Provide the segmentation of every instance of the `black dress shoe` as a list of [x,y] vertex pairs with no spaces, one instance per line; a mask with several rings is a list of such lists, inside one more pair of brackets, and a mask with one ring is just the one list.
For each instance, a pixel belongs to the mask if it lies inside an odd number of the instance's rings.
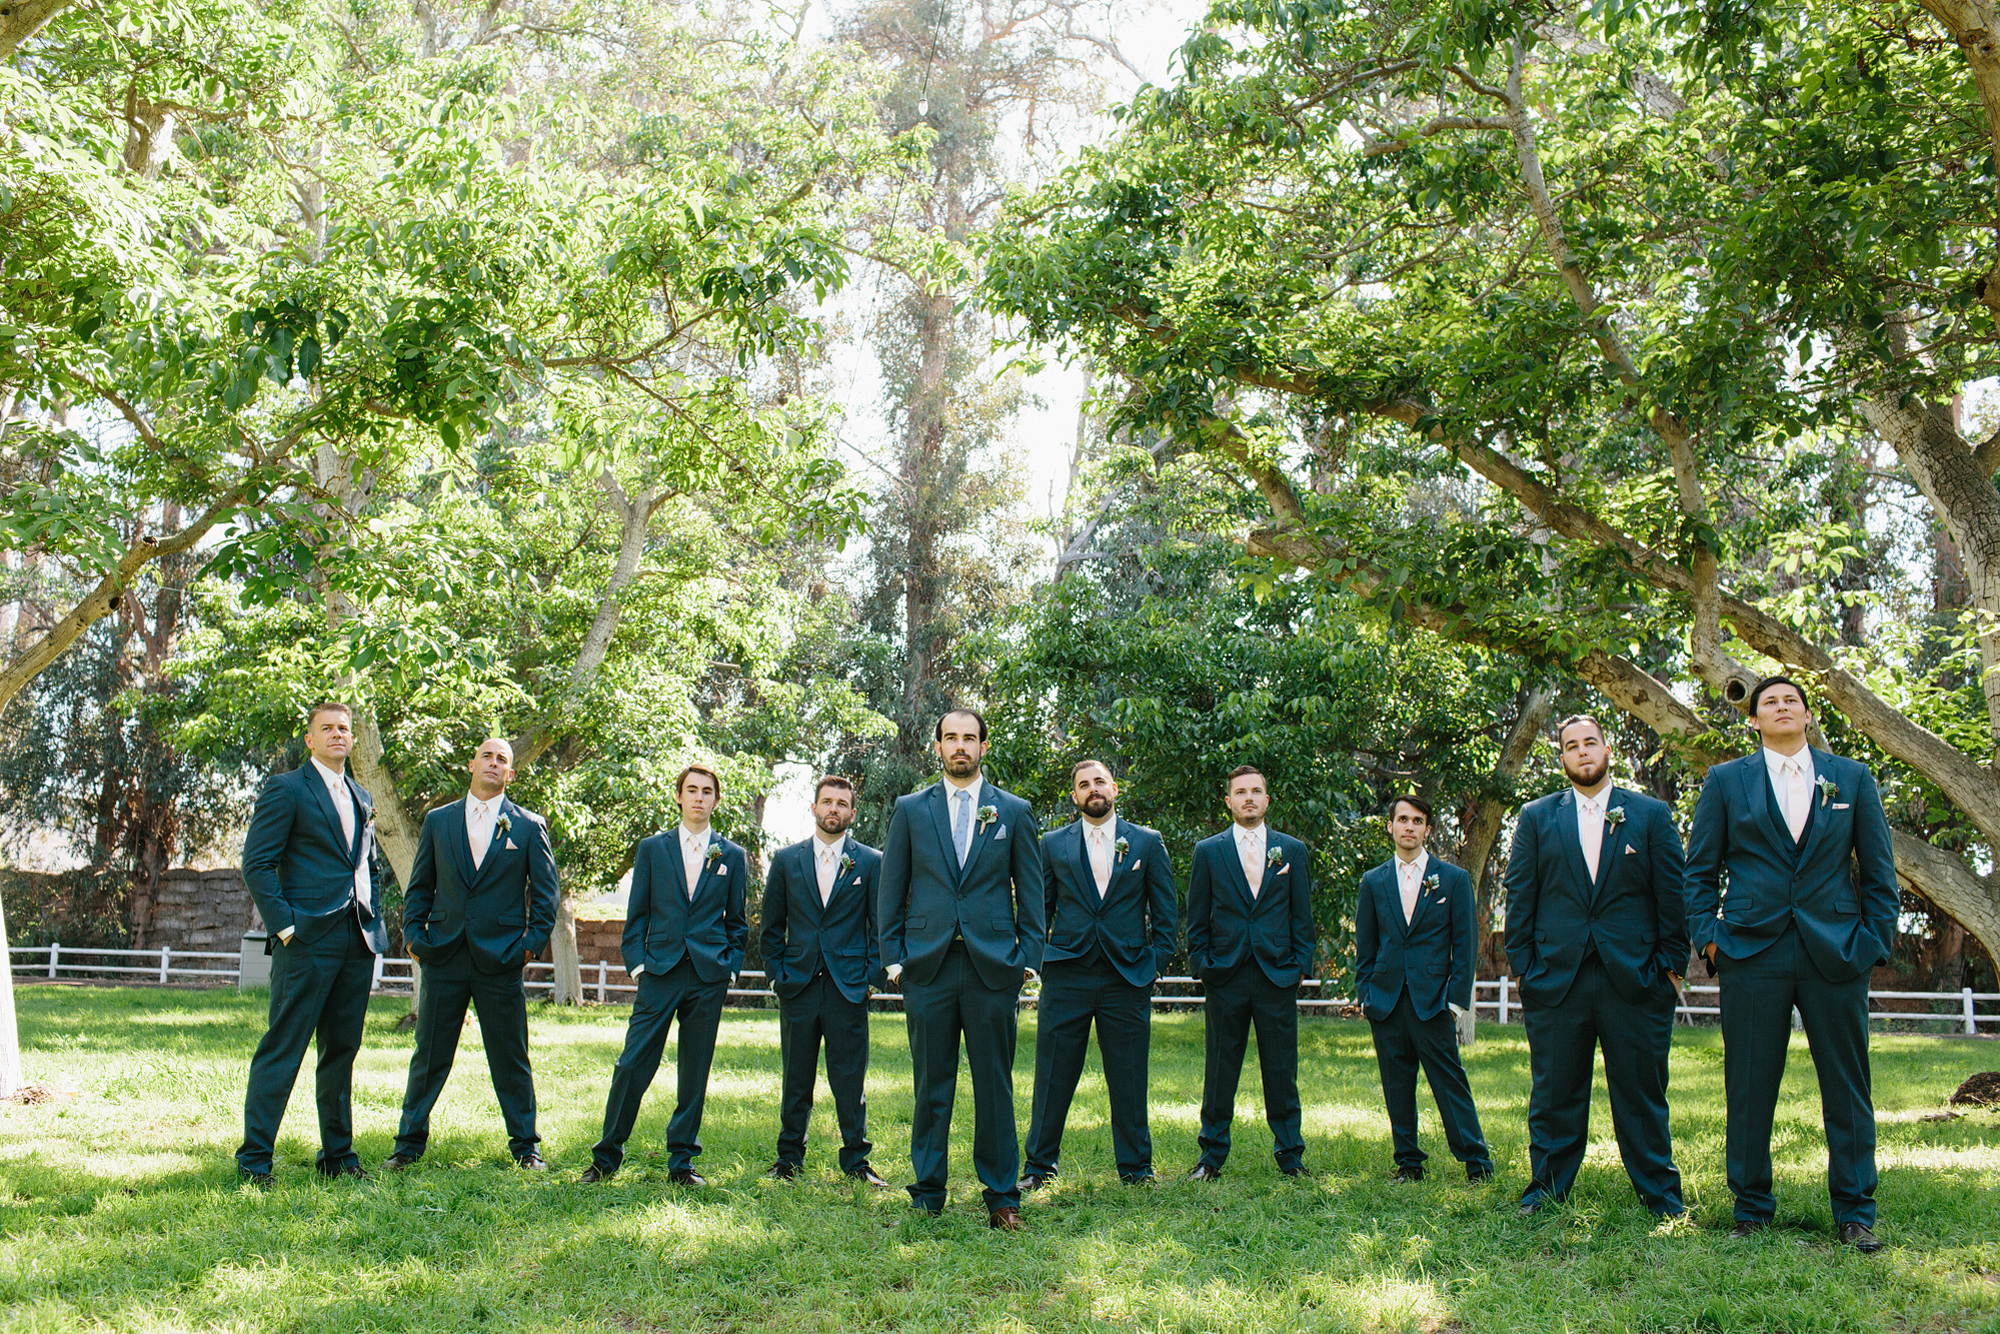
[[1204,1163],[1199,1164],[1187,1173],[1186,1179],[1190,1181],[1211,1181],[1218,1180],[1222,1174],[1221,1169]]
[[238,1176],[239,1184],[268,1194],[273,1188],[273,1178],[270,1172],[257,1173],[239,1169]]
[[1121,1175],[1120,1182],[1130,1185],[1143,1185],[1150,1186],[1156,1184],[1156,1178],[1151,1171],[1129,1175]]
[[1023,1193],[1028,1193],[1041,1189],[1048,1181],[1047,1177],[1030,1173],[1021,1176],[1018,1181],[1018,1189]]
[[779,1161],[770,1166],[763,1175],[768,1178],[776,1180],[794,1180],[799,1173],[797,1166],[789,1162]]
[[328,1179],[338,1179],[349,1178],[363,1181],[372,1180],[371,1175],[358,1163],[350,1163],[338,1169],[328,1170],[321,1169],[321,1176]]
[[929,1206],[913,1201],[911,1207],[912,1211],[927,1217],[934,1218],[941,1217],[944,1211],[943,1206]]
[[1315,1175],[1311,1170],[1302,1164],[1296,1164],[1288,1167],[1281,1168],[1281,1172],[1287,1177],[1297,1179],[1313,1179]]
[[1467,1181],[1472,1184],[1481,1184],[1491,1182],[1495,1176],[1492,1168],[1482,1169],[1467,1168]]
[[1863,1254],[1874,1254],[1884,1249],[1884,1244],[1875,1235],[1869,1227],[1858,1222],[1851,1221],[1840,1225],[1838,1234],[1842,1244],[1850,1245]]
[[522,1170],[534,1172],[548,1172],[548,1164],[539,1153],[531,1151],[516,1157],[514,1161],[517,1167]]
[[1546,1197],[1537,1196],[1531,1199],[1526,1199],[1520,1202],[1517,1209],[1517,1216],[1524,1218],[1532,1218],[1542,1210],[1549,1202]]
[[859,1180],[875,1189],[888,1189],[891,1184],[875,1172],[871,1165],[864,1163],[844,1174],[849,1178]]
[[1768,1226],[1765,1222],[1754,1220],[1737,1220],[1729,1233],[1731,1239],[1745,1239],[1753,1236],[1762,1231]]
[[414,1156],[401,1152],[394,1152],[383,1162],[383,1169],[390,1172],[400,1172],[414,1165],[418,1159]]
[[1398,1166],[1389,1176],[1390,1182],[1420,1182],[1424,1175],[1424,1169],[1420,1166]]
[[583,1172],[579,1179],[579,1184],[587,1185],[600,1183],[609,1180],[616,1170],[605,1171],[593,1164]]
[[705,1178],[691,1168],[672,1169],[669,1173],[669,1180],[675,1184],[687,1186],[702,1187],[708,1184]]

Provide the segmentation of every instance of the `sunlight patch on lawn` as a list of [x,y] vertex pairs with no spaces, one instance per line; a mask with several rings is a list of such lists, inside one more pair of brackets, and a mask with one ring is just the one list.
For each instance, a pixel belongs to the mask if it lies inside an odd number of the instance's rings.
[[[1302,1113],[1302,1125],[1305,1132],[1329,1135],[1348,1133],[1370,1135],[1380,1133],[1386,1126],[1386,1112],[1381,1105],[1361,1105],[1349,1103],[1308,1103]],[[1257,1113],[1261,1117],[1261,1107]]]
[[1935,1145],[1911,1145],[1897,1148],[1878,1148],[1878,1167],[1896,1166],[1960,1174],[1971,1172],[2000,1172],[2000,1147],[1983,1145],[1958,1147]]
[[719,1250],[745,1250],[763,1245],[776,1235],[769,1223],[746,1212],[730,1207],[710,1207],[663,1200],[633,1215],[626,1229],[633,1239],[668,1252],[677,1263],[690,1263]]

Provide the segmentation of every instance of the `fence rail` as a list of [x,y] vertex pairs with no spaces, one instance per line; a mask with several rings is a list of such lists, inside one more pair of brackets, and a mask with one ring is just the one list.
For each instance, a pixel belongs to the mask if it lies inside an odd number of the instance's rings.
[[[53,943],[45,946],[10,947],[11,972],[16,978],[58,980],[64,977],[114,981],[140,979],[163,985],[181,979],[234,984],[241,975],[241,953],[179,950],[123,950],[68,947]],[[2000,1032],[2000,993],[1976,993],[1970,987],[1952,992],[1869,991],[1871,1020],[1944,1023],[1975,1036],[1985,1024]],[[1504,1024],[1515,1021],[1521,1009],[1517,981],[1506,977],[1474,982],[1474,1014]],[[634,995],[638,987],[622,966],[601,960],[581,966],[584,997],[605,1004]],[[372,990],[380,994],[409,994],[413,983],[410,959],[377,956]],[[1159,977],[1159,986],[1188,990],[1188,994],[1154,994],[1155,1009],[1201,1008],[1203,1000],[1196,977]],[[1676,1010],[1676,1021],[1693,1022],[1696,1017],[1720,1015],[1719,1003],[1696,1003],[1703,998],[1719,998],[1719,987],[1689,984]],[[746,969],[726,996],[731,1003],[775,999],[774,990],[739,984],[767,980],[764,972]],[[554,964],[535,962],[528,964],[524,982],[529,991],[554,991]],[[1317,995],[1298,999],[1299,1008],[1307,1013],[1346,1010],[1354,1004],[1349,998]],[[1925,1002],[1956,1007],[1952,1010],[1925,1012],[1874,1009],[1877,1000]],[[900,993],[877,993],[875,1002],[901,1003]],[[1323,979],[1306,979],[1300,986],[1320,991],[1328,984]]]

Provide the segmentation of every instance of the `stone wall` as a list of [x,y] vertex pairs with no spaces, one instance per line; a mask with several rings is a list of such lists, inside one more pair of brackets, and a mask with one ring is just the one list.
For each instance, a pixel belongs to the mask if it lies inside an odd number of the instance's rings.
[[244,932],[262,929],[260,917],[236,867],[205,869],[177,869],[164,872],[147,939],[148,948],[166,947],[200,952],[237,950]]

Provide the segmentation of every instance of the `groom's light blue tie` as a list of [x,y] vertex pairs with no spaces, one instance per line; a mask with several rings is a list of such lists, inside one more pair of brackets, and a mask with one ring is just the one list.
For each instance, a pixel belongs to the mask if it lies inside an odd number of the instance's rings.
[[969,790],[962,789],[955,792],[956,813],[954,819],[954,836],[959,868],[963,868],[968,855],[971,838],[971,800]]

